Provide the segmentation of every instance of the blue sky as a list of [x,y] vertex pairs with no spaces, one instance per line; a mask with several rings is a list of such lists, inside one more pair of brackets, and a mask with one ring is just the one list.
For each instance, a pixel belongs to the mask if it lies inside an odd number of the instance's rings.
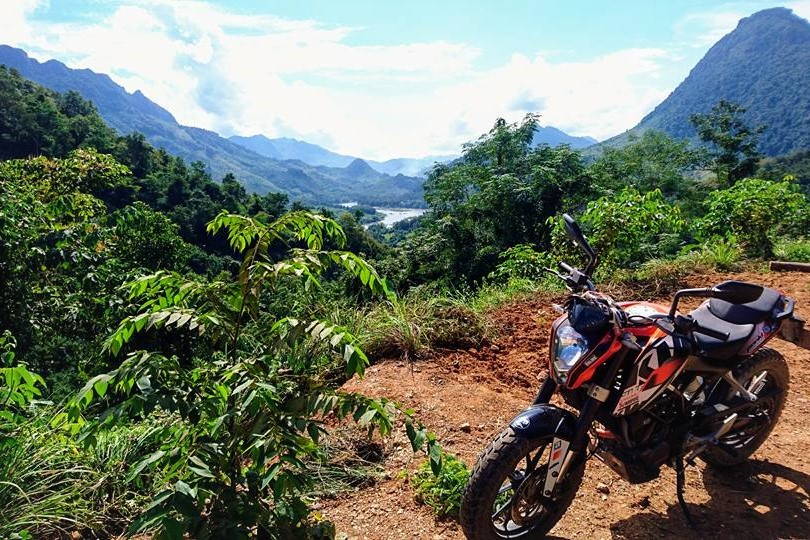
[[457,152],[459,145],[486,130],[499,115],[515,121],[527,112],[541,112],[541,122],[575,134],[606,138],[629,128],[672,91],[704,53],[742,17],[764,8],[785,5],[804,17],[810,16],[810,0],[779,3],[752,0],[739,2],[680,1],[559,1],[441,2],[198,0],[1,0],[0,5],[0,42],[21,47],[40,60],[56,58],[73,67],[86,67],[108,74],[130,91],[139,89],[186,124],[213,129],[226,135],[259,133],[302,138],[338,151],[375,159]]

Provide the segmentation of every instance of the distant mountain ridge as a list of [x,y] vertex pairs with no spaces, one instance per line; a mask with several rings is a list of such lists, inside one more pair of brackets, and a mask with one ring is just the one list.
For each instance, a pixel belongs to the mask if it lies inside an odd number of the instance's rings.
[[562,144],[566,144],[570,146],[574,149],[581,149],[592,145],[598,142],[595,138],[587,136],[572,136],[552,126],[538,126],[532,140],[532,145],[536,146],[540,144],[547,144],[551,146],[556,146]]
[[136,131],[144,134],[149,142],[189,161],[203,161],[216,179],[232,171],[247,189],[261,194],[272,191],[287,192],[292,198],[311,203],[334,203],[353,201],[376,205],[420,206],[424,204],[422,193],[422,179],[400,175],[392,176],[372,170],[360,178],[346,168],[313,166],[300,161],[282,161],[264,156],[228,140],[209,130],[180,125],[171,114],[138,91],[131,94],[107,76],[87,69],[72,69],[55,60],[40,62],[31,58],[21,49],[0,45],[0,63],[17,70],[24,77],[59,92],[74,90],[94,103],[105,122],[123,135]]
[[[260,134],[250,136],[230,136],[229,140],[266,157],[282,160],[295,159],[309,164],[333,167],[345,167],[358,157],[336,153],[318,145],[290,138],[269,138]],[[384,161],[363,160],[379,172],[393,175],[400,174],[412,176],[423,176],[427,170],[435,164],[456,159],[459,155],[438,155],[421,158],[396,158]],[[554,127],[549,126],[537,128],[531,145],[546,144],[553,146],[567,144],[576,149],[584,148],[594,144],[598,141],[591,137],[582,137],[572,136]]]
[[778,155],[810,147],[810,44],[810,22],[792,13],[789,9],[780,7],[763,10],[740,20],[736,28],[717,42],[695,66],[684,81],[660,104],[629,131],[601,143],[607,146],[619,146],[627,142],[631,134],[640,134],[647,130],[661,130],[674,137],[697,140],[696,132],[689,119],[690,115],[708,112],[721,98],[747,107],[745,119],[751,126],[765,125],[767,129],[760,138],[760,150],[767,155]]
[[[269,138],[263,135],[258,134],[251,136],[230,136],[229,140],[264,156],[281,160],[295,159],[313,165],[333,167],[346,167],[354,160],[363,158],[336,153],[315,144],[291,138]],[[396,158],[384,161],[363,160],[378,172],[392,175],[401,174],[409,176],[422,176],[434,163],[449,161],[459,156],[453,155],[429,156],[422,158]]]

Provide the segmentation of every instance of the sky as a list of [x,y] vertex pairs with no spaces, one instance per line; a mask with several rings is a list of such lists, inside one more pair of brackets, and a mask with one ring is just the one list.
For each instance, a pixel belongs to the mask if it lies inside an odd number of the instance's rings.
[[22,48],[38,60],[58,59],[70,66],[105,73],[132,93],[137,89],[172,113],[182,124],[214,130],[225,136],[263,134],[269,137],[291,137],[322,145],[330,150],[371,159],[457,154],[461,145],[487,131],[499,116],[515,122],[529,112],[540,113],[540,124],[602,140],[632,127],[671,92],[715,41],[736,27],[738,20],[766,7],[785,6],[810,19],[810,0],[795,0],[780,4],[766,1],[628,0],[425,1],[309,0],[0,0],[0,43]]

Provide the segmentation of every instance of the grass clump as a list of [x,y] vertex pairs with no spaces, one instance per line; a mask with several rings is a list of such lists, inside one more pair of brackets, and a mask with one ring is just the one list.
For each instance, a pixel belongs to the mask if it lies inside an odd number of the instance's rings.
[[417,358],[429,349],[438,347],[451,348],[478,347],[488,339],[488,330],[483,316],[465,304],[463,300],[429,288],[415,288],[406,297],[395,303],[379,304],[373,308],[364,322],[364,351],[376,358],[396,356],[409,360]]
[[774,250],[776,259],[793,262],[810,262],[810,239],[801,238],[803,239],[785,239],[777,242]]
[[618,285],[629,285],[635,290],[655,295],[666,294],[680,287],[683,277],[693,273],[707,273],[715,271],[729,271],[738,269],[743,253],[733,238],[722,238],[718,237],[701,245],[693,246],[686,246],[678,256],[671,258],[649,260],[641,264],[637,269],[629,270],[616,270],[608,281]]
[[411,476],[411,481],[415,489],[417,500],[427,505],[440,517],[458,517],[462,495],[471,473],[466,464],[454,456],[442,450],[442,464],[440,472],[436,475],[431,468],[429,461],[425,461]]
[[385,473],[382,462],[385,457],[385,450],[382,444],[369,438],[366,430],[352,425],[347,425],[333,430],[320,441],[321,457],[310,465],[310,470],[314,480],[314,485],[310,495],[318,497],[335,497],[341,493],[370,486],[377,482]]

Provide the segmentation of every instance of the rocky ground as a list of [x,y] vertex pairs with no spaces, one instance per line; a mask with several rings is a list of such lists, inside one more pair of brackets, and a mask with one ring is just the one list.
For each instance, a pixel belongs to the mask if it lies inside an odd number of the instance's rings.
[[[699,524],[699,531],[690,530],[676,502],[674,472],[665,466],[660,478],[644,485],[629,485],[597,460],[589,461],[581,490],[566,515],[551,532],[559,538],[658,538],[663,537],[810,538],[810,398],[810,352],[776,339],[770,343],[787,358],[791,373],[791,386],[784,414],[771,436],[747,464],[731,471],[716,472],[701,465],[687,470],[686,499]],[[539,297],[502,307],[490,315],[500,332],[493,344],[480,350],[437,352],[411,365],[394,359],[372,366],[363,380],[351,380],[346,387],[376,397],[388,397],[416,410],[418,417],[436,433],[445,448],[471,465],[490,439],[533,398],[538,382],[545,377],[549,325],[555,315],[551,308],[552,297]],[[453,520],[437,520],[428,508],[416,502],[413,491],[400,471],[415,468],[424,456],[414,456],[403,436],[397,435],[386,441],[385,478],[370,487],[319,502],[318,510],[335,522],[341,537],[372,539],[458,539],[464,536]],[[779,289],[797,299],[797,313],[810,320],[810,274],[790,273],[691,276],[685,286],[705,286],[730,278],[747,280]],[[631,297],[626,292],[622,299],[648,299]],[[657,298],[659,302],[668,303],[670,298]]]

